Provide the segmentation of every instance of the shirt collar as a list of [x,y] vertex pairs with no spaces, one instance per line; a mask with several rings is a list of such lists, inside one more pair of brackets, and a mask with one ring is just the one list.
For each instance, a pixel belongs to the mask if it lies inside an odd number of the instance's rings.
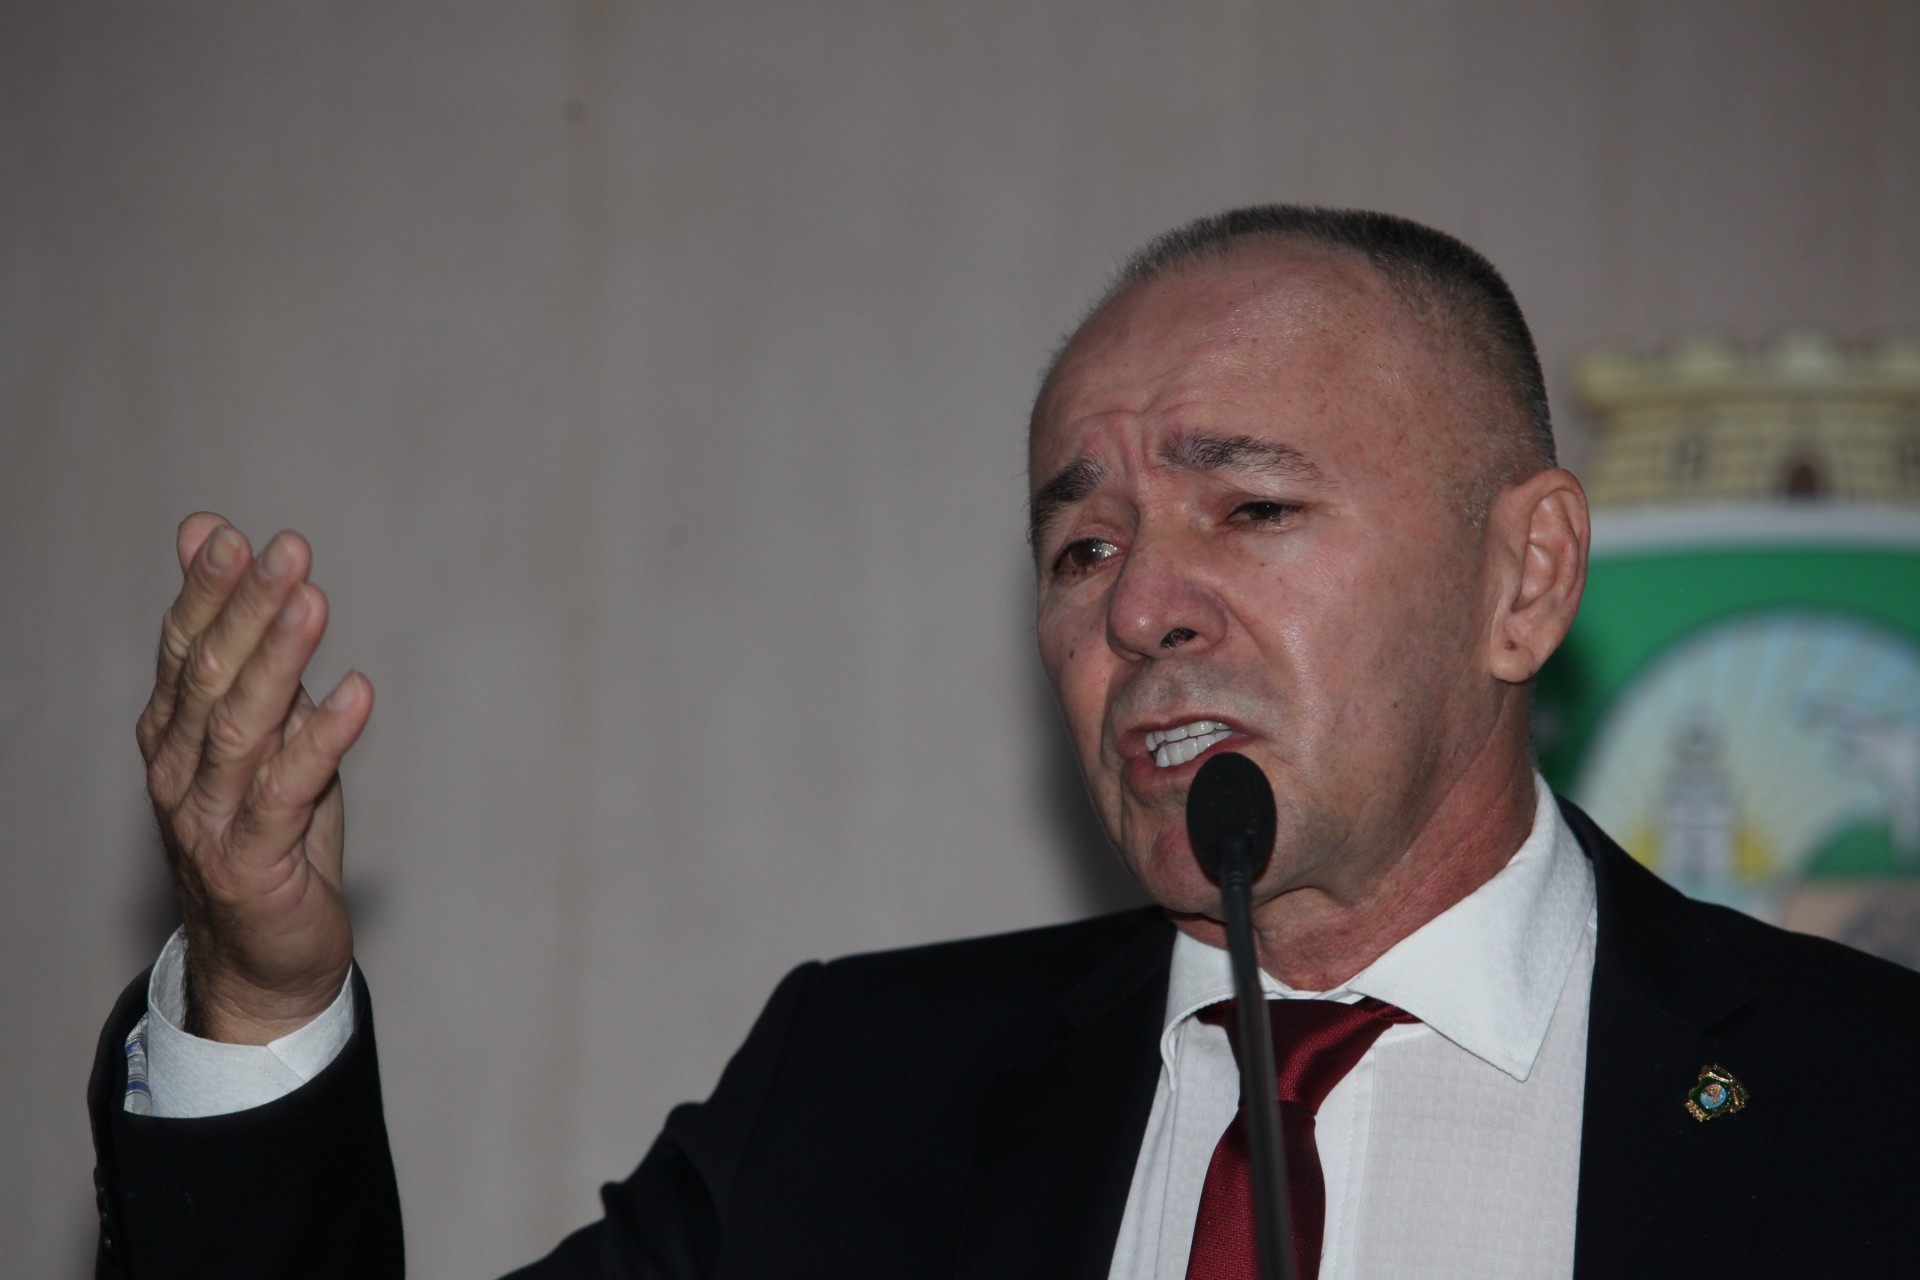
[[[1445,1038],[1518,1080],[1525,1081],[1539,1052],[1569,970],[1594,911],[1593,872],[1544,780],[1535,774],[1536,812],[1529,836],[1500,871],[1473,892],[1420,927],[1338,988],[1325,992],[1299,992],[1263,972],[1260,978],[1270,998],[1322,998],[1347,1002],[1368,995],[1407,1010]],[[1182,1025],[1199,1009],[1233,996],[1227,952],[1179,933],[1174,943],[1161,1048],[1169,1072],[1176,1063],[1176,1037]]]

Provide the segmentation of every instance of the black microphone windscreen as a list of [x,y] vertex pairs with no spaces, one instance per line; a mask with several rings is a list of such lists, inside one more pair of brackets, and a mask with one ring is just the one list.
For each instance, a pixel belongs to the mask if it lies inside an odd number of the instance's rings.
[[1203,867],[1217,879],[1221,876],[1223,859],[1230,843],[1241,842],[1248,855],[1250,876],[1256,876],[1265,868],[1273,849],[1278,822],[1272,788],[1262,770],[1245,756],[1234,752],[1221,752],[1207,759],[1196,773],[1187,797],[1186,823],[1190,844]]

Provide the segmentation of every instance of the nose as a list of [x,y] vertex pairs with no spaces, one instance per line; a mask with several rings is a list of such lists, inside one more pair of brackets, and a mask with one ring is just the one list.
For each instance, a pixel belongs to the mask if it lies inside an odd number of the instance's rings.
[[1135,658],[1167,658],[1201,651],[1218,642],[1224,631],[1225,611],[1219,596],[1206,578],[1203,557],[1174,534],[1162,537],[1136,538],[1114,583],[1107,608],[1107,642],[1117,653]]

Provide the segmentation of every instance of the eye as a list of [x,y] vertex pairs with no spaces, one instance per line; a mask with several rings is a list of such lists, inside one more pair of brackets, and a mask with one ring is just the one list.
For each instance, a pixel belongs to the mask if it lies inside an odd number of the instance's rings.
[[1118,549],[1111,543],[1102,539],[1088,538],[1069,543],[1054,561],[1054,571],[1059,574],[1072,575],[1084,572],[1116,554]]
[[1252,524],[1267,526],[1281,524],[1295,516],[1301,509],[1300,504],[1271,500],[1255,500],[1242,503],[1233,509],[1230,518]]

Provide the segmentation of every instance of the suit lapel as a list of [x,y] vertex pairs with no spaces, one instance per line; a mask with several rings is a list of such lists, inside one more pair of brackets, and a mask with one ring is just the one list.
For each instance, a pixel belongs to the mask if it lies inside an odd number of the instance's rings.
[[[1566,817],[1594,864],[1600,925],[1591,998],[1574,1274],[1582,1279],[1743,1274],[1757,1207],[1772,1179],[1779,1114],[1767,1101],[1792,1094],[1781,1060],[1739,1037],[1740,1016],[1756,992],[1701,910],[1630,859],[1578,809],[1563,803]],[[979,1280],[1026,1276],[1100,1280],[1107,1272],[1160,1071],[1158,1050],[1172,937],[1171,926],[1155,918],[1062,997],[1056,1033],[1004,1072],[984,1113],[966,1193],[957,1276]],[[1754,1103],[1741,1114],[1703,1123],[1690,1118],[1683,1101],[1703,1065],[1725,1066],[1753,1089]]]
[[[1574,1274],[1583,1277],[1743,1274],[1755,1210],[1771,1177],[1779,1110],[1766,1102],[1791,1093],[1777,1060],[1738,1041],[1740,1015],[1756,992],[1701,910],[1630,859],[1580,811],[1562,802],[1568,821],[1595,864],[1599,928],[1591,999]],[[1702,1123],[1689,1116],[1683,1101],[1705,1065],[1726,1067],[1753,1090],[1754,1104],[1741,1113]]]
[[1159,1045],[1173,929],[1157,916],[1059,1000],[1057,1035],[1003,1073],[984,1116],[968,1186],[958,1275],[986,1280],[1022,1276],[1098,1280],[1106,1275],[1160,1073]]

